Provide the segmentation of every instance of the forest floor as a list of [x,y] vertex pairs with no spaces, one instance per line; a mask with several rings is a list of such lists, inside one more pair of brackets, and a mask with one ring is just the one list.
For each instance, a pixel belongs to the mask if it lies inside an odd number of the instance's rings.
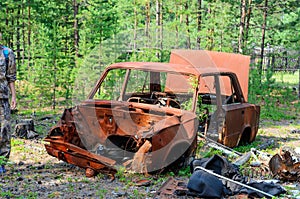
[[[95,198],[152,198],[163,184],[170,176],[188,182],[189,178],[188,175],[181,175],[175,176],[172,173],[158,176],[145,176],[138,174],[129,174],[124,171],[119,171],[113,181],[109,175],[100,174],[94,177],[90,178],[85,177],[85,170],[78,167],[63,162],[47,154],[44,146],[43,139],[47,132],[57,121],[58,116],[60,115],[40,118],[34,117],[35,126],[44,132],[39,132],[40,136],[36,139],[27,139],[13,138],[12,143],[12,151],[5,175],[0,176],[0,198]],[[295,120],[286,120],[278,122],[270,121],[261,121],[260,128],[257,139],[261,143],[268,143],[271,139],[273,143],[272,150],[274,154],[279,151],[281,146],[300,147],[300,117]],[[291,183],[279,182],[289,191],[283,198],[299,197],[298,183]],[[18,120],[21,116],[15,115],[14,118]],[[147,182],[142,184],[139,182]]]

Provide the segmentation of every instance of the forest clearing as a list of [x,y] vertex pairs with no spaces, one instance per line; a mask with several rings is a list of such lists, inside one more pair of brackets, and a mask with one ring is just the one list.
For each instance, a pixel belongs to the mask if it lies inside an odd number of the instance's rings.
[[[38,138],[31,139],[13,138],[12,157],[9,162],[8,173],[1,178],[1,197],[6,198],[153,198],[164,183],[171,177],[187,183],[191,175],[189,167],[182,168],[177,175],[171,172],[159,175],[151,175],[147,176],[128,172],[121,168],[117,172],[113,181],[110,175],[100,173],[96,177],[88,178],[85,175],[85,170],[59,160],[47,154],[44,146],[43,139],[49,130],[58,120],[62,112],[45,111],[33,113],[25,110],[18,110],[20,111],[13,115],[14,120],[27,119],[33,119],[35,126],[35,131],[39,134]],[[258,149],[261,147],[262,151],[273,155],[279,152],[281,147],[298,149],[300,145],[300,128],[299,103],[295,97],[296,101],[291,101],[287,104],[276,104],[280,107],[287,106],[284,112],[289,118],[279,119],[274,119],[262,118],[260,121],[260,128],[256,139],[252,144],[234,149],[244,154],[254,148]],[[255,179],[277,179],[268,172],[264,172],[260,170],[256,171],[254,167],[249,166],[250,160],[244,167],[243,174],[247,174]],[[288,192],[277,198],[295,198],[299,197],[298,182],[290,182],[278,181]],[[229,157],[219,150],[206,147],[203,143],[199,145],[199,157],[208,157],[214,154],[219,154],[226,158]],[[282,82],[282,78],[278,78],[275,84],[282,85],[288,85],[288,82]],[[276,117],[283,117],[279,110]],[[284,76],[286,74],[277,74],[278,77]],[[297,73],[292,76],[297,78]],[[286,75],[291,77],[291,73]],[[289,78],[291,82],[294,80]]]
[[[273,198],[300,198],[299,178],[295,180],[299,174],[298,168],[300,140],[300,0],[287,0],[283,1],[271,0],[165,0],[69,0],[65,1],[27,0],[18,1],[7,0],[0,2],[0,44],[10,48],[14,53],[17,69],[17,79],[15,83],[18,105],[16,110],[12,111],[12,149],[8,163],[0,155],[0,165],[6,164],[7,173],[0,174],[0,198],[196,198],[195,194],[187,196],[187,184],[197,171],[186,165],[178,164],[179,172],[168,171],[164,173],[150,175],[138,174],[120,167],[114,170],[114,176],[110,173],[92,172],[88,179],[86,169],[66,163],[67,159],[64,152],[53,151],[57,158],[50,156],[45,147],[45,138],[51,134],[51,130],[63,118],[65,109],[69,110],[84,100],[87,108],[93,101],[90,96],[106,97],[112,94],[119,94],[114,99],[121,99],[135,111],[135,120],[137,128],[130,124],[124,126],[130,130],[137,129],[143,133],[146,127],[150,133],[143,138],[132,136],[133,140],[143,140],[129,149],[135,151],[147,139],[151,141],[155,128],[148,127],[153,123],[163,120],[157,109],[148,108],[150,103],[172,109],[180,107],[189,108],[196,112],[198,96],[197,84],[199,79],[186,77],[194,91],[193,100],[179,105],[173,95],[154,91],[145,98],[137,92],[132,97],[120,89],[126,89],[126,84],[121,84],[119,79],[141,86],[138,91],[144,91],[147,78],[153,79],[150,84],[153,90],[158,91],[166,88],[166,84],[160,84],[161,88],[157,89],[158,73],[168,63],[172,50],[193,50],[220,53],[233,53],[250,58],[249,69],[240,70],[242,75],[248,75],[243,80],[245,94],[235,94],[222,96],[228,98],[225,104],[238,105],[242,102],[255,106],[256,114],[247,114],[252,118],[254,125],[259,122],[258,133],[247,137],[245,145],[237,146],[222,137],[223,145],[218,145],[202,137],[207,128],[202,124],[203,134],[196,132],[196,139],[191,139],[190,134],[184,135],[190,139],[193,147],[196,159],[208,159],[216,157],[230,165],[242,157],[238,167],[245,180],[247,176],[257,180],[264,180],[268,183],[274,183],[285,190]],[[93,90],[102,73],[113,63],[125,63],[129,62],[139,63],[139,67],[144,67],[141,63],[160,62],[151,74],[135,74],[133,80],[129,81],[131,67],[126,71],[117,71],[113,77],[109,75],[105,87]],[[105,110],[100,114],[104,121],[98,124],[104,126],[112,133],[116,133],[115,122],[109,111]],[[178,110],[166,112],[172,124],[178,122]],[[23,135],[18,134],[23,121],[30,121],[33,128],[23,130]],[[223,86],[217,86],[219,77],[206,90],[222,90]],[[93,143],[93,150],[103,155],[103,144],[97,145]],[[228,75],[232,78],[223,82],[233,82],[234,75],[223,71],[222,76]],[[58,135],[62,136],[61,131],[55,130],[52,137],[55,142]],[[152,121],[147,118],[148,113],[157,113]],[[115,113],[119,116],[126,116],[119,107]],[[238,123],[241,117],[234,117],[229,121]],[[240,89],[235,82],[229,90]],[[171,186],[168,182],[178,182],[181,186]],[[103,103],[101,108],[112,107],[109,103]],[[165,139],[153,138],[164,144]],[[206,102],[215,101],[210,95]],[[98,123],[91,119],[90,126]],[[269,160],[274,157],[273,164],[269,165]],[[279,175],[272,175],[271,170],[276,171]],[[8,61],[3,53],[2,60]],[[217,104],[223,104],[220,97]],[[292,152],[293,159],[286,152]],[[200,97],[208,97],[207,92]],[[160,145],[156,144],[156,149],[160,150]],[[147,102],[146,106],[138,102]],[[226,123],[218,123],[226,127]],[[123,131],[117,131],[122,136]],[[235,139],[235,144],[241,139]],[[224,145],[231,145],[229,149]],[[183,158],[188,159],[184,153]],[[206,112],[212,112],[213,108]]]

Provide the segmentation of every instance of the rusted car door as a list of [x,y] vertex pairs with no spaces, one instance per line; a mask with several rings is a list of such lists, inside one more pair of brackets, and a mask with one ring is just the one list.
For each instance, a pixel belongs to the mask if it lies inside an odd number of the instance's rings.
[[[210,105],[209,109],[210,115],[209,121],[208,136],[229,147],[234,147],[241,143],[252,142],[255,138],[258,127],[258,123],[260,109],[259,106],[253,105],[246,102],[239,84],[236,75],[232,73],[221,73],[219,74],[212,74],[203,76],[201,83],[204,84],[199,88],[202,99],[201,102],[203,105],[208,104]],[[207,96],[209,92],[209,99]]]

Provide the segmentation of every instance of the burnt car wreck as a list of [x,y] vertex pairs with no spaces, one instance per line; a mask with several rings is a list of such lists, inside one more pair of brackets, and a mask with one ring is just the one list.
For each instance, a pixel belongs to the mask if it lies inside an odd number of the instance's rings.
[[72,108],[66,109],[57,125],[52,128],[45,139],[47,153],[59,159],[86,169],[86,176],[92,176],[99,172],[115,173],[119,164],[135,172],[148,173],[171,169],[175,171],[188,164],[195,155],[197,146],[197,134],[202,134],[228,147],[234,147],[242,143],[250,143],[255,139],[258,128],[260,108],[259,106],[247,103],[248,83],[249,57],[241,55],[198,50],[174,50],[171,55],[169,63],[139,62],[127,62],[113,64],[107,67],[86,100]]

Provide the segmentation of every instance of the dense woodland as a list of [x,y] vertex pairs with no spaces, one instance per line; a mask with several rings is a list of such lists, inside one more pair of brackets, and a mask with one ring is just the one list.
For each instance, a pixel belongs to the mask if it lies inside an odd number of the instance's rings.
[[263,78],[264,63],[262,57],[266,56],[266,49],[277,49],[272,56],[281,57],[284,53],[285,65],[275,61],[272,66],[279,68],[290,67],[295,70],[299,65],[300,39],[300,5],[299,0],[165,0],[58,0],[51,1],[41,0],[6,0],[0,2],[0,29],[3,35],[1,43],[13,49],[17,57],[18,71],[17,87],[19,100],[23,107],[33,108],[42,107],[50,107],[54,109],[59,105],[68,106],[86,95],[106,65],[113,62],[129,60],[158,61],[168,61],[170,50],[175,48],[200,49],[228,52],[236,52],[261,58],[251,68],[258,71],[259,78]]

